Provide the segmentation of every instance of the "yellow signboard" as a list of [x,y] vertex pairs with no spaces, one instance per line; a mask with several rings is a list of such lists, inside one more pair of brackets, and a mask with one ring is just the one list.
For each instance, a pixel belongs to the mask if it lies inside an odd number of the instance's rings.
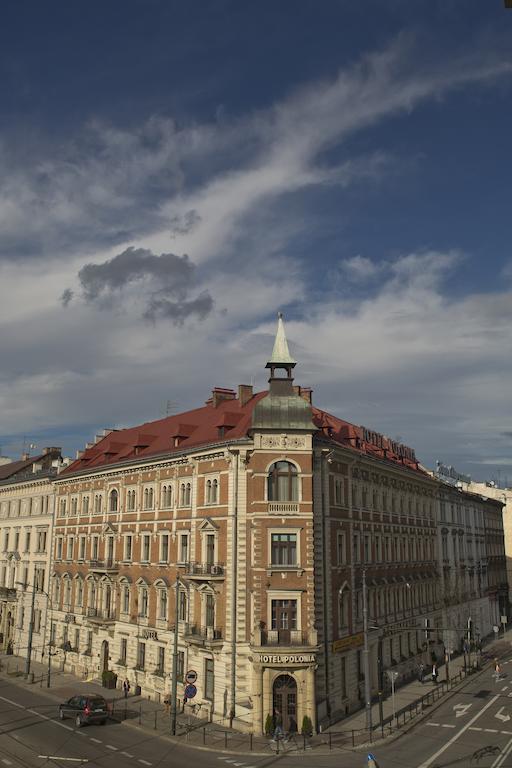
[[332,643],[332,652],[335,653],[341,652],[360,647],[364,644],[364,637],[363,633],[348,636],[337,640]]

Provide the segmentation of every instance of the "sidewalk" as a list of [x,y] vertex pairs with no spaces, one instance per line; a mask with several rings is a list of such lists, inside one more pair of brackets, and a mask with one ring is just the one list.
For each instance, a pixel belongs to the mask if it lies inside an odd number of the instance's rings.
[[[307,739],[298,734],[288,742],[273,743],[266,736],[243,733],[218,724],[198,719],[191,714],[181,713],[177,714],[177,736],[170,737],[170,715],[161,704],[148,700],[141,696],[130,696],[125,700],[121,689],[109,690],[102,687],[99,681],[83,681],[71,674],[51,669],[51,688],[47,688],[47,666],[34,661],[31,666],[35,679],[32,684],[24,679],[25,659],[13,656],[0,655],[0,677],[27,689],[36,688],[55,702],[55,714],[58,704],[80,691],[101,694],[108,702],[112,718],[129,727],[139,727],[156,735],[174,738],[178,743],[201,749],[235,753],[267,755],[282,753],[307,754],[311,749],[317,754],[327,754],[334,749],[352,749],[396,732],[406,724],[414,724],[415,716],[421,714],[426,707],[432,707],[438,699],[441,703],[450,686],[446,685],[446,668],[440,667],[439,683],[435,687],[430,680],[424,682],[414,681],[398,688],[395,693],[395,715],[394,719],[391,696],[382,702],[385,726],[383,734],[379,726],[379,703],[372,704],[372,721],[374,730],[370,736],[366,728],[366,714],[364,709],[332,725],[319,734]],[[482,664],[490,664],[493,658],[511,651],[512,631],[511,631],[487,645],[483,652]],[[450,676],[452,685],[456,679],[463,686],[464,674],[463,669],[464,659],[461,655],[450,662]]]

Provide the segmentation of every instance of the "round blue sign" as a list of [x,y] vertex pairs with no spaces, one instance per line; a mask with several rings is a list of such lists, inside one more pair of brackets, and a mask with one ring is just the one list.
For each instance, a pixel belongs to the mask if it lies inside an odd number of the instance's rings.
[[191,684],[190,684],[185,687],[185,689],[184,694],[187,699],[191,699],[195,697],[197,693],[197,689],[195,685]]

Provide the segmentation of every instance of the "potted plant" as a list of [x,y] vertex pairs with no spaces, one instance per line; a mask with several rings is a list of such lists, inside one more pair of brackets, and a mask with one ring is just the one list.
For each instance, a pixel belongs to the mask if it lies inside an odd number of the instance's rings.
[[104,670],[102,673],[102,684],[104,688],[111,689],[115,689],[117,682],[117,674],[112,670]]
[[266,717],[265,724],[265,735],[270,737],[273,733],[274,729],[274,725],[272,716],[269,712]]

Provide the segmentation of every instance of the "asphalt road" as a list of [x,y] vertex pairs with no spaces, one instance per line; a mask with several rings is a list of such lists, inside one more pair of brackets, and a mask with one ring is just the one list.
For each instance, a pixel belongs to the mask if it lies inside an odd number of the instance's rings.
[[[218,752],[197,750],[127,724],[110,723],[77,729],[72,720],[59,721],[57,704],[42,692],[24,688],[3,679],[0,685],[0,767],[24,768],[36,766],[88,766],[133,768],[171,766],[187,768],[266,768],[270,765],[291,768],[366,768],[366,754],[338,749],[329,754],[291,752],[277,757],[269,750],[269,755],[229,755]],[[503,678],[496,682],[490,669],[473,677],[464,688],[445,701],[425,720],[394,741],[373,748],[380,768],[512,768],[512,659],[503,661]]]

